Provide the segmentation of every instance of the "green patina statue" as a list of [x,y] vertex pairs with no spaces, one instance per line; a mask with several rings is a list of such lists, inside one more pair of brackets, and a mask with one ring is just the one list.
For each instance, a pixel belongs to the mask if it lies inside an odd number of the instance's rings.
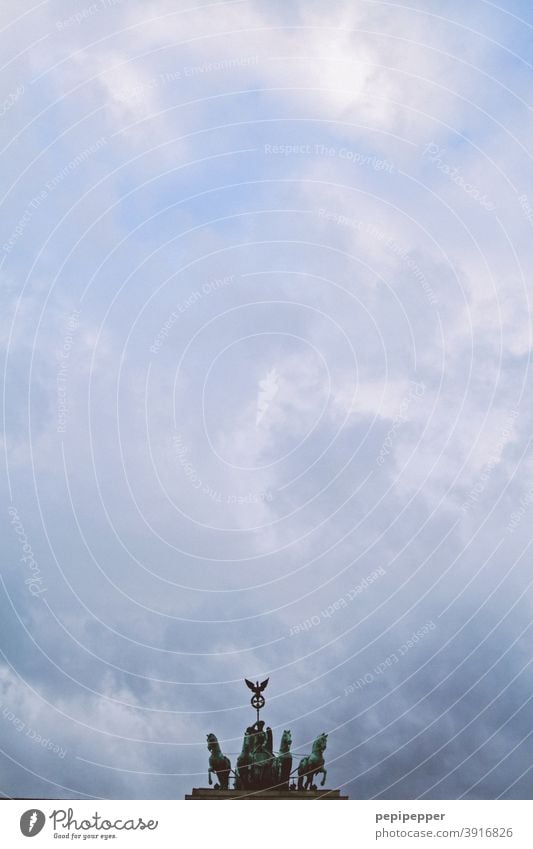
[[290,778],[292,769],[292,756],[290,752],[290,748],[292,743],[292,739],[290,730],[284,730],[280,742],[280,750],[275,762],[276,775],[279,789],[289,789]]
[[327,742],[327,734],[323,733],[313,742],[311,755],[304,757],[300,762],[298,769],[298,790],[317,789],[313,782],[315,775],[322,773],[323,776],[321,786],[325,784],[327,773],[323,753],[326,748]]
[[217,738],[213,733],[207,734],[207,747],[210,753],[208,776],[208,783],[212,785],[212,773],[215,773],[220,785],[216,785],[215,789],[227,790],[229,786],[229,777],[231,769],[231,764],[229,758],[223,755]]
[[275,757],[273,751],[272,731],[270,727],[264,730],[264,723],[261,719],[253,725],[248,727],[245,732],[242,749],[236,763],[236,789],[266,789],[274,786],[276,782]]
[[242,749],[240,754],[237,759],[235,773],[235,788],[240,790],[249,788],[250,782],[251,755],[252,747],[252,733],[251,728],[247,728],[245,732]]
[[[254,692],[251,701],[257,715],[256,723],[246,728],[241,751],[237,758],[235,770],[232,770],[230,760],[222,752],[216,736],[211,733],[207,735],[208,747],[210,753],[208,777],[209,784],[212,784],[212,773],[216,774],[219,783],[214,789],[228,790],[230,772],[234,774],[234,789],[245,791],[284,790],[296,790],[295,785],[291,783],[293,757],[291,751],[292,739],[290,730],[283,730],[278,754],[274,754],[272,729],[259,718],[259,713],[265,703],[263,692],[268,683],[268,678],[260,684],[246,680],[246,685]],[[298,777],[298,791],[315,790],[314,777],[322,773],[322,787],[325,783],[327,773],[323,755],[327,742],[327,734],[323,733],[313,742],[312,753],[301,760],[297,769]]]

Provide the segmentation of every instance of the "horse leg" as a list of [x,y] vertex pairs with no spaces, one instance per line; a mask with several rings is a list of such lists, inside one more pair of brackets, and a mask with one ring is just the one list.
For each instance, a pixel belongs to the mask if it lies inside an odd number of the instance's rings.
[[219,778],[221,789],[226,790],[229,788],[229,778],[231,766],[229,760],[226,760],[224,769],[221,772]]
[[307,773],[308,757],[304,757],[300,762],[298,766],[298,791],[302,791],[304,788],[304,782],[307,778]]
[[323,776],[321,783],[321,786],[324,786],[326,779],[327,775],[327,771],[324,767],[322,770]]
[[212,780],[211,776],[212,770],[211,766],[208,770],[208,784],[211,785],[212,785]]

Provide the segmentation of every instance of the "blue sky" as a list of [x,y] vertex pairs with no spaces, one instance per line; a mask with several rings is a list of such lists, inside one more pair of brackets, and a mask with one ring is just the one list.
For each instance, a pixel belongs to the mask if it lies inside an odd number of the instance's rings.
[[233,761],[252,716],[243,679],[270,675],[266,714],[276,740],[290,727],[295,752],[306,752],[319,732],[328,731],[328,782],[359,798],[530,798],[530,531],[533,506],[530,387],[533,185],[530,134],[532,17],[527,3],[384,2],[202,3],[69,3],[52,1],[0,11],[2,216],[0,329],[3,345],[3,508],[0,665],[0,789],[8,796],[175,798],[206,782],[206,733],[215,732]]

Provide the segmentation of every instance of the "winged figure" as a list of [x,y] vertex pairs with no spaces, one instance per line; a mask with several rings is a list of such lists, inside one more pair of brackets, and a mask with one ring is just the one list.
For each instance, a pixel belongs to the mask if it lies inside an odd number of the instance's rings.
[[257,681],[255,684],[247,679],[244,680],[246,684],[251,691],[257,694],[261,693],[266,687],[270,679],[268,678],[260,684]]

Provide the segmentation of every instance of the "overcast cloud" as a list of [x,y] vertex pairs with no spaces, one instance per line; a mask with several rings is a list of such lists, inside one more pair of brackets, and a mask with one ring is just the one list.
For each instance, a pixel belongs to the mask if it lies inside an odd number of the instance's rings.
[[235,0],[215,3],[52,0],[32,5],[26,1],[0,9],[2,221],[0,260],[4,401],[0,673],[0,792],[8,796],[176,798],[207,781],[206,733],[215,732],[233,763],[253,714],[242,679],[270,676],[265,714],[277,744],[284,728],[291,728],[294,752],[307,752],[318,733],[328,731],[328,787],[343,787],[352,798],[531,798],[531,528],[533,513],[530,292],[532,279],[533,173],[531,162],[532,12],[526,2],[416,0],[412,3]]

